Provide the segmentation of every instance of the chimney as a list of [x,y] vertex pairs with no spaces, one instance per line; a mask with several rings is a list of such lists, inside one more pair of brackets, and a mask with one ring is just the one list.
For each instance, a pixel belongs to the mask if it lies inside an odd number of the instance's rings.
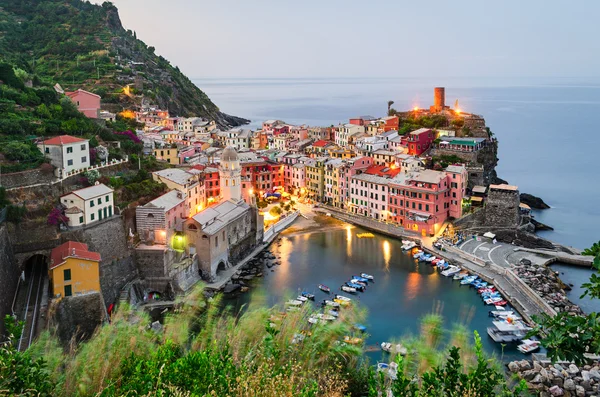
[[183,197],[182,198],[182,193],[178,191],[177,194],[177,198],[182,199]]

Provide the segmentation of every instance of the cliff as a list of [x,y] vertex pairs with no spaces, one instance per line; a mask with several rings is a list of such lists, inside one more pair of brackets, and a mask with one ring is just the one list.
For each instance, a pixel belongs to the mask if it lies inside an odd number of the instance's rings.
[[101,6],[78,0],[3,0],[0,4],[0,58],[14,65],[26,74],[37,75],[44,81],[52,84],[58,83],[66,90],[82,88],[96,93],[103,97],[103,107],[114,112],[146,103],[155,104],[178,116],[199,116],[216,121],[223,128],[245,124],[247,120],[222,113],[217,106],[176,67],[163,57],[154,53],[155,49],[137,38],[136,33],[123,28],[117,9],[111,2],[104,2]]

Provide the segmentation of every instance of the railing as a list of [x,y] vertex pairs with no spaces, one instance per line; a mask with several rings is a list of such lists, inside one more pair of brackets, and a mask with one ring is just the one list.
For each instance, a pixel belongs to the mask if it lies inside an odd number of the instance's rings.
[[264,242],[268,242],[272,238],[274,237],[276,233],[282,231],[287,227],[298,217],[299,212],[298,210],[288,215],[274,224],[264,231],[263,240]]
[[99,169],[116,165],[128,162],[129,160],[127,155],[125,158],[120,160],[114,159],[113,160],[96,165],[84,168],[78,170],[74,170],[63,174],[61,180],[67,179],[67,178],[87,171]]

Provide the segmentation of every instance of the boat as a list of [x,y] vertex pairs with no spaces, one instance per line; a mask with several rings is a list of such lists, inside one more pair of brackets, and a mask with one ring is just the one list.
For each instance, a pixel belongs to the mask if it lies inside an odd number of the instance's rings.
[[308,298],[301,295],[300,295],[295,299],[302,302],[304,302],[308,301]]
[[434,256],[430,256],[430,257],[426,259],[426,261],[431,263],[432,262],[436,259],[438,259]]
[[327,312],[330,316],[331,315],[337,318],[339,315],[340,314],[336,311],[334,310],[330,310]]
[[323,300],[322,305],[325,306],[340,307],[340,304],[334,301],[330,300]]
[[368,284],[369,280],[370,279],[365,278],[365,277],[353,275],[352,278],[353,279],[357,280],[361,282],[366,283]]
[[432,265],[436,265],[436,267],[441,260],[440,258],[435,258],[435,259],[431,261]]
[[320,321],[317,318],[313,317],[309,317],[308,322],[312,324],[316,324]]
[[315,295],[307,292],[306,291],[302,291],[301,294],[301,296],[305,297],[311,300],[313,300],[315,299]]
[[346,306],[350,305],[350,302],[348,301],[342,300],[335,298],[332,300],[337,303],[341,306]]
[[366,233],[363,233],[357,234],[358,239],[359,238],[373,238],[375,234],[367,232]]
[[468,277],[464,277],[461,281],[461,285],[465,285],[470,284],[478,277],[476,276],[466,276]]
[[469,275],[465,272],[461,272],[456,274],[453,277],[454,280],[460,280]]
[[446,269],[441,272],[442,275],[448,277],[452,276],[457,273],[460,272],[461,269],[457,266],[451,265]]
[[361,324],[357,324],[359,323],[355,324],[354,325],[353,327],[357,330],[361,332],[366,332],[367,328],[367,327]]
[[363,343],[363,339],[358,337],[356,337],[344,336],[344,342],[353,345],[358,345]]
[[293,343],[291,344],[296,344],[302,342],[305,338],[306,336],[302,334],[297,334],[299,333],[295,334],[294,334],[291,342]]
[[302,305],[303,303],[304,302],[297,300],[293,299],[286,302],[286,305],[294,307],[298,307]]
[[369,284],[366,282],[361,281],[357,279],[355,279],[354,278],[350,280],[350,283],[361,285],[361,286],[365,287]]
[[389,342],[382,342],[381,345],[382,350],[387,352],[390,353],[395,354],[406,355],[407,353],[407,349],[400,344],[393,344]]
[[365,273],[361,273],[360,276],[371,281],[374,281],[374,277],[372,275]]
[[318,287],[321,291],[328,293],[330,293],[330,291],[331,291],[329,287],[323,284],[319,284]]
[[355,288],[358,291],[364,291],[365,287],[362,285],[350,282],[346,282],[345,285],[349,287]]
[[403,241],[403,244],[401,248],[403,251],[407,251],[415,247],[416,245],[416,243],[412,241]]
[[318,313],[314,316],[317,318],[323,320],[331,321],[335,320],[335,317],[329,314]]
[[524,339],[527,333],[530,329],[520,322],[510,323],[503,321],[496,320],[492,322],[493,326],[487,328],[488,335],[496,342],[501,343],[507,343],[516,342]]
[[489,317],[506,317],[511,316],[515,314],[514,311],[510,310],[506,310],[502,309],[504,310],[490,310],[488,313]]
[[536,340],[524,339],[520,345],[516,347],[519,351],[525,354],[530,353],[540,348],[540,342]]
[[420,261],[427,261],[428,259],[432,257],[432,255],[431,254],[423,253],[419,258]]
[[341,288],[342,291],[350,293],[355,293],[357,292],[356,288],[348,286],[349,285],[342,285]]
[[343,301],[351,302],[352,299],[348,297],[341,295],[337,294],[333,296],[335,297],[333,298]]
[[417,250],[417,251],[414,255],[413,253],[413,258],[416,259],[417,259],[425,253],[421,250]]
[[378,372],[382,372],[387,376],[393,380],[397,380],[397,363],[393,362],[389,363],[391,364],[383,363],[378,363],[377,366],[377,370]]
[[494,296],[487,299],[484,299],[484,302],[488,305],[496,304],[497,303],[503,301],[503,298],[500,296]]

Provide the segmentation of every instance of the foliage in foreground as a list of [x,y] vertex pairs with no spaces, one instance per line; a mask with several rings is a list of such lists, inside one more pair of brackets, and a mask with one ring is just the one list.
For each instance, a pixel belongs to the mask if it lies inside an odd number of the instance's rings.
[[[174,396],[379,396],[392,392],[394,396],[517,396],[522,388],[510,391],[498,363],[485,357],[477,333],[474,351],[469,348],[471,341],[463,327],[458,327],[448,335],[444,335],[441,316],[429,315],[423,319],[420,335],[402,341],[410,352],[406,357],[388,357],[398,363],[398,377],[394,381],[363,361],[362,348],[341,342],[345,336],[362,337],[352,326],[365,318],[365,311],[355,307],[340,311],[340,321],[309,327],[307,319],[314,312],[308,306],[296,312],[282,312],[280,307],[267,308],[254,300],[238,318],[224,312],[219,299],[206,300],[199,288],[179,308],[177,313],[167,316],[161,333],[149,330],[149,317],[126,306],[120,308],[110,324],[100,328],[90,341],[66,352],[47,331],[26,353],[18,353],[10,343],[0,352],[0,379],[12,378],[18,373],[18,382],[0,381],[0,393],[33,395],[92,396],[149,395]],[[450,345],[441,348],[442,339],[447,339]]]

